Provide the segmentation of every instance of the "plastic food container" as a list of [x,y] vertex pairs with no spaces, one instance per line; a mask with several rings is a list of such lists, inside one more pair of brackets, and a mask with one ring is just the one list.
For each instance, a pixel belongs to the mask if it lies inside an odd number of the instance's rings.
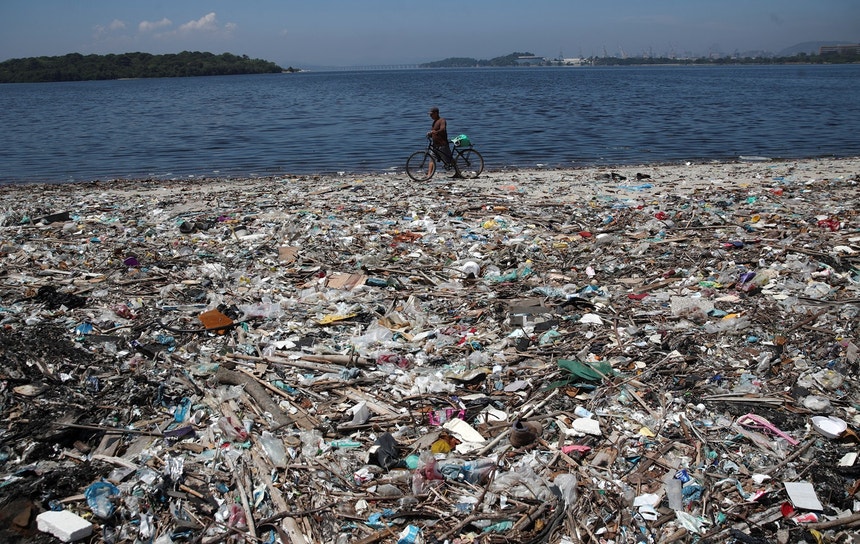
[[812,424],[816,431],[828,438],[834,439],[838,438],[841,434],[847,430],[847,425],[845,421],[835,416],[815,416],[811,418]]

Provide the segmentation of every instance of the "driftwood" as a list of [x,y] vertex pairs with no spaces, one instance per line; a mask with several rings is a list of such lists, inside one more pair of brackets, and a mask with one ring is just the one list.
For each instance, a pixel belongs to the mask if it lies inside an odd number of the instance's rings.
[[244,373],[230,370],[220,366],[215,375],[215,378],[219,383],[231,385],[242,385],[251,396],[260,406],[265,411],[271,414],[278,427],[289,425],[293,423],[293,418],[281,410],[280,406],[273,401],[266,389],[250,376]]

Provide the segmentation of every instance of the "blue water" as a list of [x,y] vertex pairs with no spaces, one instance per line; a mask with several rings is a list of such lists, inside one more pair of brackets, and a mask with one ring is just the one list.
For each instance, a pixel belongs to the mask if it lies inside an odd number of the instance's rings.
[[0,85],[0,183],[218,176],[258,176],[287,174],[401,172],[409,153],[422,147],[429,126],[428,107],[438,105],[449,123],[449,134],[467,133],[484,156],[488,170],[515,167],[565,167],[733,159],[743,156],[799,158],[860,155],[860,66],[793,66],[545,68],[368,71],[61,83]]

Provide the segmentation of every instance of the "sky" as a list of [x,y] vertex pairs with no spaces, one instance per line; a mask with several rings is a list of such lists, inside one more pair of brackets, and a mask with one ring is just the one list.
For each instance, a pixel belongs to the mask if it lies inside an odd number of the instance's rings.
[[160,54],[190,51],[225,52],[273,61],[283,67],[403,65],[460,57],[488,59],[516,52],[527,52],[546,57],[673,55],[677,56],[760,51],[777,52],[803,42],[826,41],[860,43],[860,0],[849,0],[333,0],[0,0],[0,61],[23,57],[138,52]]

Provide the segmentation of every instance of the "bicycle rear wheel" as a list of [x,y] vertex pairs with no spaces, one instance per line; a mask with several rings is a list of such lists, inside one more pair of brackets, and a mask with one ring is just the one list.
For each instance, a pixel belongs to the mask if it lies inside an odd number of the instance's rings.
[[482,155],[474,149],[470,148],[466,148],[456,154],[456,164],[461,176],[468,179],[473,179],[478,177],[482,172],[484,168],[484,161]]
[[406,165],[406,171],[408,176],[415,181],[421,182],[429,180],[434,174],[436,169],[436,163],[429,151],[419,151],[412,154],[408,159]]

